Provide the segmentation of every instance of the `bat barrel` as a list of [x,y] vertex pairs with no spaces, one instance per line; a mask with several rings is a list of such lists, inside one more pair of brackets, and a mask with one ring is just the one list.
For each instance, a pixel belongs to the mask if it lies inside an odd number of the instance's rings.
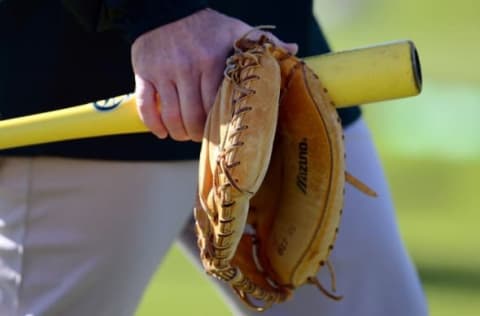
[[358,104],[363,104],[418,95],[422,88],[422,77],[418,53],[412,41],[397,41],[390,43],[323,55],[306,60],[308,65],[314,69],[338,107],[346,107]]

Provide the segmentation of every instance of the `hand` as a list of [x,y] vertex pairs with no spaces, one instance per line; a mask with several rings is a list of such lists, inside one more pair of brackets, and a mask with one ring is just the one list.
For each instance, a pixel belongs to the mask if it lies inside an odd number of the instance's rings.
[[[253,28],[239,20],[226,16],[209,9],[205,9],[180,20],[157,28],[138,37],[132,46],[132,64],[135,75],[137,104],[139,115],[146,126],[156,135],[160,138],[165,138],[169,135],[173,139],[180,141],[192,140],[201,141],[205,122],[207,114],[214,101],[217,90],[222,79],[226,59],[231,51],[233,42]],[[296,54],[297,44],[285,44],[270,34],[268,35],[275,43],[291,52]]]

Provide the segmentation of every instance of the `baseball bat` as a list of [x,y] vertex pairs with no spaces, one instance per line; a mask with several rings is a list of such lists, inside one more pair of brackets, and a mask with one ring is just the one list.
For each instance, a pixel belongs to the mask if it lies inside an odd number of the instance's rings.
[[[419,60],[415,46],[411,41],[397,41],[379,45],[332,53],[306,58],[305,62],[316,72],[323,84],[328,90],[337,107],[344,107],[417,95],[421,92],[422,80]],[[148,130],[139,117],[136,110],[135,98],[131,94],[58,110],[0,121],[0,149],[4,149],[51,142],[100,136],[137,133],[147,132]]]

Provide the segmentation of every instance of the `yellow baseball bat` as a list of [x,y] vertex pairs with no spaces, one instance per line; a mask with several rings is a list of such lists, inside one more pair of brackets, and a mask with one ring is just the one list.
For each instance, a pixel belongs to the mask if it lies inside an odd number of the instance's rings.
[[[315,71],[329,92],[337,107],[343,107],[417,95],[421,92],[422,84],[420,65],[416,49],[412,41],[399,41],[389,43],[311,57],[305,59],[306,63]],[[0,121],[0,149],[4,149],[58,141],[109,135],[125,134],[147,132],[148,130],[138,116],[134,97],[130,95],[126,95],[63,109],[32,115]]]

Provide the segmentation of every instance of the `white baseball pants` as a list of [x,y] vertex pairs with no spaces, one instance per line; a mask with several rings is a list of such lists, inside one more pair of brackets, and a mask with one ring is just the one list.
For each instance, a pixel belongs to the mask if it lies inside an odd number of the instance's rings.
[[[198,251],[191,224],[192,207],[197,175],[197,161],[157,162],[121,162],[97,161],[44,157],[31,158],[9,157],[0,159],[0,316],[130,316],[134,314],[144,289],[163,257],[177,237],[182,247],[198,266]],[[363,195],[347,184],[345,205],[339,234],[331,259],[336,271],[338,293],[345,297],[340,303],[326,298],[313,286],[303,286],[289,302],[275,306],[262,315],[321,315],[325,316],[352,315],[374,316],[379,315],[427,315],[427,308],[418,277],[401,241],[388,188],[368,130],[363,121],[359,120],[345,130],[348,170],[377,191],[380,196],[376,199]],[[219,287],[236,315],[255,315],[233,297],[230,290],[219,283]],[[329,285],[329,274],[324,268],[318,277]]]

